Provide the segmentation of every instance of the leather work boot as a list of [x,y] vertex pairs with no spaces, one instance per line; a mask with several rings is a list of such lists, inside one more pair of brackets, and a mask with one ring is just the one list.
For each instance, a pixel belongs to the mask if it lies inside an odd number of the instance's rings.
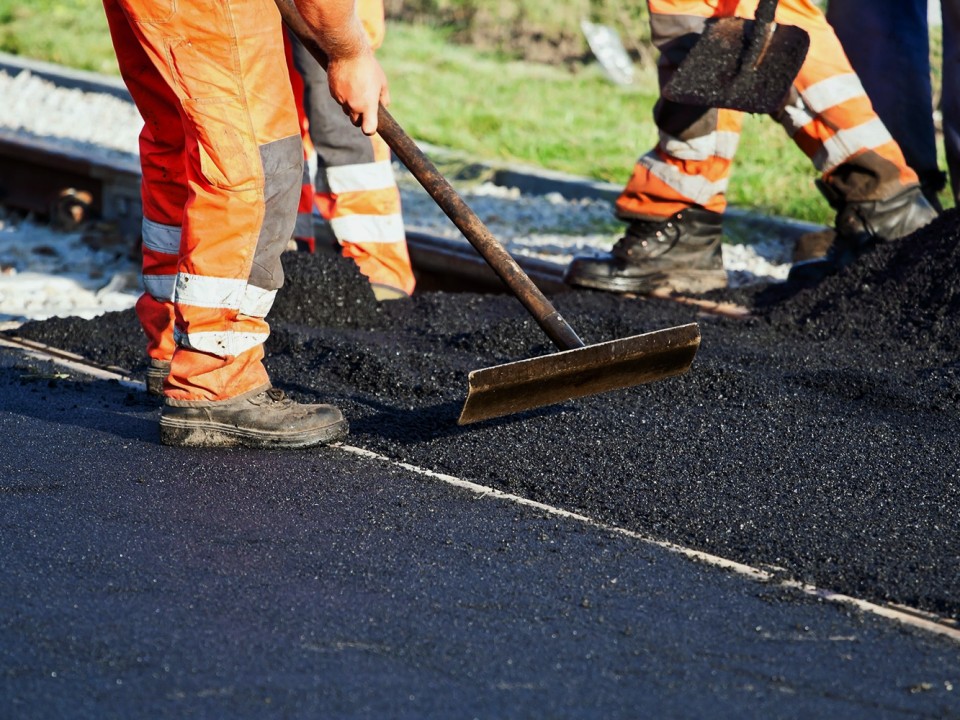
[[663,287],[681,293],[700,293],[726,287],[727,281],[721,256],[722,214],[692,207],[681,211],[664,220],[632,220],[625,233],[608,254],[575,257],[567,268],[564,279],[567,284],[615,292],[648,293]]
[[333,405],[296,403],[277,388],[269,388],[258,393],[204,406],[183,406],[165,405],[160,417],[160,439],[163,444],[184,447],[227,447],[240,446],[256,448],[301,448],[336,442],[347,436],[348,424],[338,408]]
[[145,373],[145,382],[148,395],[163,397],[163,386],[166,379],[169,374],[172,362],[151,358]]
[[823,231],[803,236],[799,239],[794,251],[794,262],[787,281],[812,286],[848,265],[880,243],[905,237],[925,226],[937,217],[938,213],[926,198],[919,186],[911,187],[885,200],[844,203],[835,201],[831,196],[831,191],[818,181],[818,186],[837,211],[834,231]]

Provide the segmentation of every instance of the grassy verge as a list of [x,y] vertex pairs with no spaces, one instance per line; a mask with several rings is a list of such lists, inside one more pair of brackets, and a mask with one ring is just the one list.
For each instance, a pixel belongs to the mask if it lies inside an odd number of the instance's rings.
[[[625,182],[637,157],[651,147],[657,138],[651,110],[658,94],[653,69],[640,67],[638,83],[626,88],[609,83],[596,65],[554,66],[520,62],[452,43],[444,30],[393,22],[379,55],[391,81],[392,112],[413,137],[491,161],[497,160],[529,164],[619,184]],[[813,186],[815,174],[809,162],[769,117],[747,117],[728,193],[732,205],[815,222],[829,222],[833,215]],[[28,5],[15,0],[0,0],[0,50],[88,70],[116,74],[117,69],[99,0],[33,0]]]
[[[563,68],[510,61],[445,42],[443,35],[429,28],[392,24],[380,56],[391,82],[392,112],[411,134],[433,144],[468,151],[483,158],[526,163],[615,183],[625,182],[637,157],[648,150],[658,138],[651,111],[658,95],[654,70],[642,67],[637,84],[622,88],[607,81],[597,65],[586,65],[575,73]],[[812,184],[815,174],[807,158],[793,146],[779,125],[764,117],[748,117],[728,194],[734,205],[811,221],[827,222],[831,214]]]

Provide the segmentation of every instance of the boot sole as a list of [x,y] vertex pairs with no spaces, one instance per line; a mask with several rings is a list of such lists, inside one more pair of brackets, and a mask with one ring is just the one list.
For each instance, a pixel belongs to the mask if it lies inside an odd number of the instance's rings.
[[161,417],[159,425],[160,440],[163,445],[182,447],[221,447],[274,448],[303,448],[334,443],[347,436],[349,429],[348,423],[345,419],[325,427],[293,434],[239,428],[235,426],[208,421],[185,421]]
[[661,289],[665,289],[682,294],[701,294],[714,290],[723,289],[728,286],[727,276],[725,270],[686,270],[637,278],[593,277],[586,275],[565,278],[566,282],[572,285],[611,292],[645,294]]

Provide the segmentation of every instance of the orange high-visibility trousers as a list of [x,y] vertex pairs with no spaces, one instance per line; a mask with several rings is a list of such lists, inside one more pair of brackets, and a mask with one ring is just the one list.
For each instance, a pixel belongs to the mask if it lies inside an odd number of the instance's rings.
[[[300,42],[290,37],[288,56],[291,81],[298,104],[306,154],[316,157],[316,176],[312,180],[305,168],[295,236],[313,242],[313,211],[315,206],[327,222],[345,257],[352,258],[377,293],[412,295],[416,284],[407,246],[401,211],[401,198],[391,166],[389,148],[379,135],[368,137],[352,124],[329,94],[326,74]],[[383,0],[358,0],[357,12],[374,50],[382,44],[385,33]]]
[[259,391],[270,382],[262,363],[263,343],[269,332],[265,317],[284,278],[279,258],[293,232],[303,159],[295,107],[285,64],[280,16],[273,0],[102,0],[121,72],[145,122],[140,141],[143,207],[143,295],[136,305],[152,359],[173,361],[164,392],[170,404],[207,404]]
[[[811,46],[783,109],[775,118],[813,163],[825,182],[847,201],[884,199],[917,182],[916,174],[908,167],[900,148],[880,121],[823,13],[809,0],[780,0],[775,21],[804,29],[810,34]],[[633,173],[616,204],[616,214],[623,219],[660,219],[693,205],[722,213],[726,207],[726,189],[739,140],[743,113],[737,111],[686,106],[660,99],[653,112],[660,136],[657,145],[637,161]],[[758,0],[647,0],[653,39],[661,53],[658,67],[661,87],[667,83],[686,53],[691,33],[702,33],[708,17],[754,17]]]

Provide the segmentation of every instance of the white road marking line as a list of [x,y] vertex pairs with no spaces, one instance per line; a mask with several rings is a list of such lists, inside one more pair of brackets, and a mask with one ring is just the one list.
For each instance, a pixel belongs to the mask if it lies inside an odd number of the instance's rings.
[[890,606],[885,606],[790,579],[778,580],[773,573],[719,556],[649,537],[628,529],[603,523],[586,516],[508,493],[486,486],[396,460],[362,448],[340,444],[341,449],[356,455],[385,462],[475,493],[479,499],[490,497],[537,509],[552,515],[578,521],[594,527],[659,547],[720,569],[728,570],[754,581],[789,590],[798,591],[807,595],[832,602],[851,605],[866,613],[870,613],[960,642],[960,629],[929,618],[937,618],[932,614],[899,605],[900,609]]
[[[716,568],[730,571],[753,581],[797,592],[826,601],[852,606],[863,612],[868,613],[960,642],[960,629],[954,621],[940,618],[930,613],[900,605],[881,605],[791,579],[780,579],[772,572],[666,541],[656,539],[628,529],[603,523],[586,516],[498,490],[494,488],[396,460],[363,448],[342,444],[332,446],[354,455],[387,463],[474,493],[481,499],[488,497],[536,509],[551,515],[569,519],[649,544]],[[16,349],[32,357],[51,361],[78,372],[102,379],[116,380],[126,388],[145,390],[145,383],[131,379],[128,373],[120,373],[97,366],[77,355],[27,341],[0,338],[0,346]]]

